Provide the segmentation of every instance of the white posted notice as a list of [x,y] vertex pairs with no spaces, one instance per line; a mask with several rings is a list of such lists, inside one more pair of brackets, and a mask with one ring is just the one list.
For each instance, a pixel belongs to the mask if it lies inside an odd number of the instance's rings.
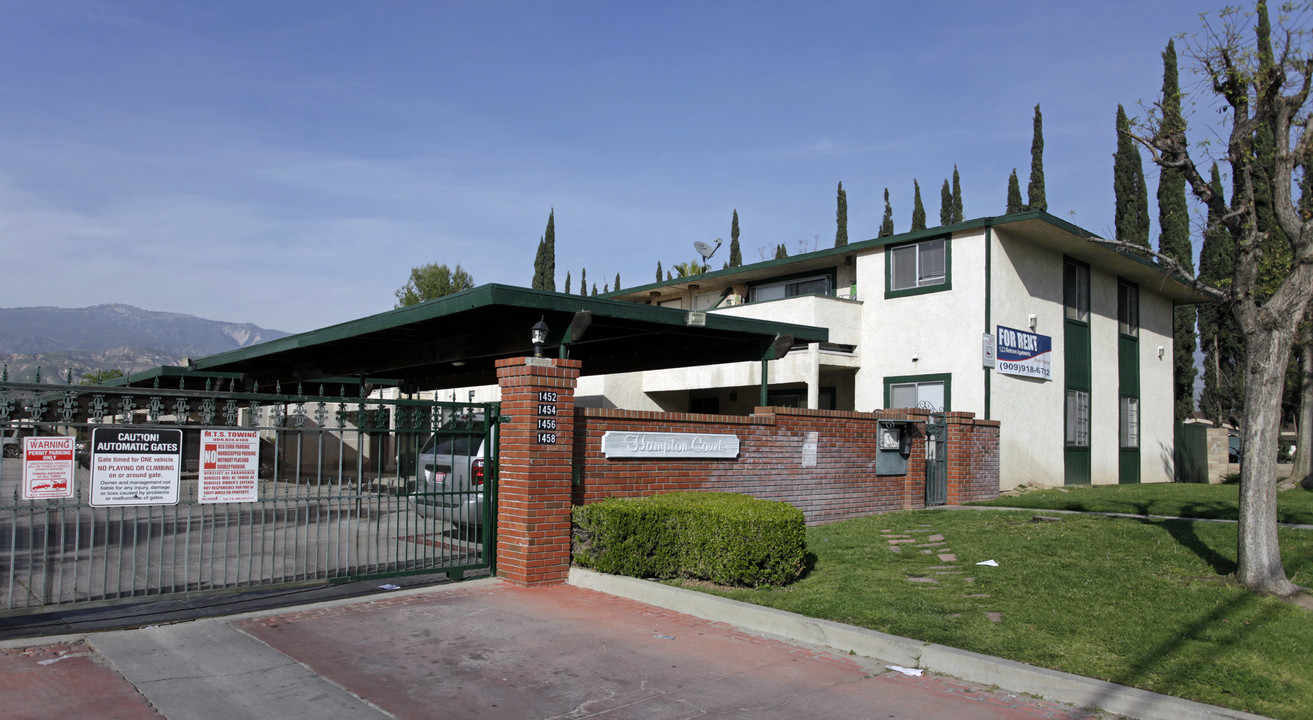
[[48,437],[28,437],[23,439],[23,500],[30,500],[74,497],[74,438],[63,436]]
[[182,447],[182,430],[148,427],[135,428],[95,428],[92,435],[91,478],[91,506],[115,506],[173,505],[178,503]]
[[257,431],[231,430],[202,430],[198,499],[200,503],[258,502],[258,462],[259,440]]

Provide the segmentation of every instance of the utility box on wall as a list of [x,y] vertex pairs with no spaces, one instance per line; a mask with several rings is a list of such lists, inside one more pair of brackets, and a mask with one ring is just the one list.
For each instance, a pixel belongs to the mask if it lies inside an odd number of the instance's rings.
[[877,446],[876,469],[877,475],[907,475],[908,459],[911,453],[912,440],[915,433],[915,426],[912,422],[879,420],[877,424]]

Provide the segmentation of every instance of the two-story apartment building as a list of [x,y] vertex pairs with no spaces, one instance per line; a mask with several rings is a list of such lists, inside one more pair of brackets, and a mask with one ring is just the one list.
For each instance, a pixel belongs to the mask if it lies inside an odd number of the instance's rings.
[[608,297],[689,311],[719,313],[830,328],[830,343],[797,346],[778,360],[580,378],[579,404],[645,410],[747,414],[761,402],[762,371],[766,371],[767,404],[857,411],[918,406],[971,413],[1001,422],[1001,486],[1170,481],[1173,474],[1172,307],[1205,300],[1192,286],[1147,259],[1120,251],[1076,226],[1037,211],[903,234],[619,291]]

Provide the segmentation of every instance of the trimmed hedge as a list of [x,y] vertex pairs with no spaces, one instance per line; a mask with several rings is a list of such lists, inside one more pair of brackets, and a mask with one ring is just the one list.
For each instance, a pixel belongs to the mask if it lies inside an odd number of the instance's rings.
[[802,575],[805,560],[805,519],[801,510],[786,503],[762,500],[741,494],[684,492],[633,499],[612,498],[573,509],[573,561],[581,566],[612,574],[658,578],[688,577],[725,585],[752,586],[788,584]]

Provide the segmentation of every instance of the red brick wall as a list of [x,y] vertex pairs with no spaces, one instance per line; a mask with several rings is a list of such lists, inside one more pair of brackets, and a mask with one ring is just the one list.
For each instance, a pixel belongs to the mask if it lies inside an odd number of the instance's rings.
[[[575,411],[573,451],[574,479],[572,498],[576,505],[611,497],[634,497],[682,490],[739,492],[766,499],[788,502],[803,510],[810,525],[878,513],[924,507],[924,430],[915,439],[905,476],[876,475],[876,420],[913,420],[923,427],[927,411],[895,410],[866,413],[761,407],[750,417],[589,409]],[[970,413],[950,413],[948,443],[950,504],[998,495],[998,422],[976,421]],[[741,451],[736,459],[606,459],[601,452],[601,438],[606,431],[717,433],[738,435]],[[808,431],[818,433],[816,466],[802,467],[803,445]]]
[[[498,576],[523,585],[564,582],[570,562],[571,502],[570,498],[571,424],[568,419],[574,416],[574,390],[581,365],[579,361],[512,358],[496,362],[502,392],[501,413],[509,418],[500,428],[496,559]],[[538,439],[539,395],[541,391],[557,392],[558,417],[567,420],[558,424],[556,444],[539,444]]]
[[973,413],[951,412],[947,414],[948,446],[948,504],[955,504],[997,497],[999,489],[999,421],[976,420]]

